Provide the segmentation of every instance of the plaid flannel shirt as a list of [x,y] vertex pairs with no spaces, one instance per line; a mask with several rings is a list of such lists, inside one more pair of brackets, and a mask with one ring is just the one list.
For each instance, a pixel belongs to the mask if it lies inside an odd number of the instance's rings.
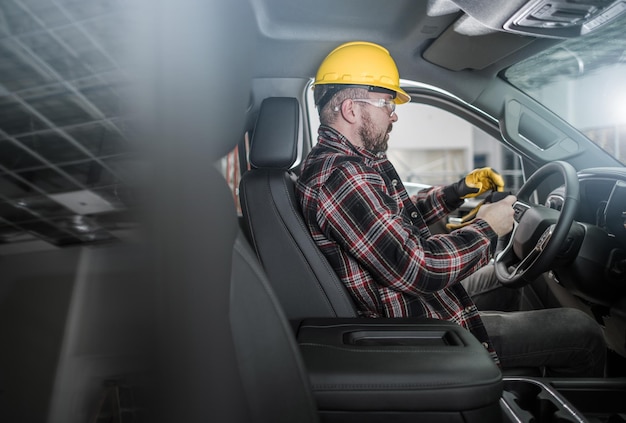
[[317,145],[311,151],[303,165],[296,189],[306,223],[315,241],[353,297],[361,315],[371,317],[393,317],[416,316],[452,321],[464,327],[474,334],[498,361],[474,303],[459,282],[487,263],[493,250],[497,235],[484,220],[478,219],[473,223],[450,234],[433,235],[427,227],[454,209],[445,202],[444,188],[436,187],[421,191],[414,198],[409,197],[393,166],[383,154],[375,155],[363,149],[355,147],[342,135],[330,127],[321,126]]

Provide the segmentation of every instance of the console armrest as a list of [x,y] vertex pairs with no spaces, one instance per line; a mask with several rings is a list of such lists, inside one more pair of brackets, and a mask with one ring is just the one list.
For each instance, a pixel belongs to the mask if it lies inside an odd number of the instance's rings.
[[480,342],[466,330],[451,322],[428,319],[375,319],[351,318],[347,319],[312,319],[303,321],[297,331],[297,339],[307,368],[309,372],[314,393],[321,410],[351,410],[438,411],[449,412],[474,410],[497,405],[502,393],[502,374]]

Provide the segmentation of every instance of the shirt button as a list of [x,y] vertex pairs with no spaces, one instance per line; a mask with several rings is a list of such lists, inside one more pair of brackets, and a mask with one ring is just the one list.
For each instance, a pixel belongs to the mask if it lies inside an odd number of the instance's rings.
[[398,184],[398,180],[396,179],[394,179],[392,181],[391,180],[392,186],[396,187]]
[[418,213],[414,211],[414,212],[411,213],[411,217],[413,218],[417,218],[418,217]]
[[485,349],[489,349],[489,346],[487,342],[483,342],[482,344]]
[[473,306],[469,306],[465,308],[465,312],[468,313],[474,312],[473,311]]

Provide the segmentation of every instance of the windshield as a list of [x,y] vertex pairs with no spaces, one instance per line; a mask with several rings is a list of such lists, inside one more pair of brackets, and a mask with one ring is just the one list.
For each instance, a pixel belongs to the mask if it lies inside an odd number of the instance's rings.
[[622,163],[626,163],[626,43],[626,16],[618,19],[598,31],[583,37],[566,40],[539,54],[509,68],[505,73],[505,79],[550,109],[572,125],[600,147]]

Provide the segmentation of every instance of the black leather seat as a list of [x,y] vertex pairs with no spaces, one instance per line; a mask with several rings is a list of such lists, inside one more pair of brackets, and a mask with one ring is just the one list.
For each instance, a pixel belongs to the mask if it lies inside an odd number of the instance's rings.
[[300,111],[299,102],[294,98],[276,97],[265,99],[261,106],[250,148],[250,162],[252,169],[244,174],[240,186],[240,199],[245,223],[248,228],[250,240],[289,319],[296,320],[309,317],[356,317],[356,309],[348,292],[314,242],[301,216],[299,204],[295,196],[296,175],[290,169],[297,158]]
[[[298,422],[315,423],[319,421],[309,379],[297,344],[288,320],[282,310],[252,249],[240,231],[231,191],[222,175],[213,167],[196,163],[185,184],[162,185],[168,190],[165,200],[169,201],[173,195],[186,201],[187,207],[177,207],[176,219],[169,213],[164,214],[167,242],[159,246],[163,259],[158,276],[159,365],[155,378],[160,396],[154,407],[157,415],[147,421],[170,422],[232,422],[279,423]],[[202,174],[202,189],[205,196],[185,196],[185,186],[197,183],[197,174]],[[186,163],[194,160],[194,151],[189,148]]]

